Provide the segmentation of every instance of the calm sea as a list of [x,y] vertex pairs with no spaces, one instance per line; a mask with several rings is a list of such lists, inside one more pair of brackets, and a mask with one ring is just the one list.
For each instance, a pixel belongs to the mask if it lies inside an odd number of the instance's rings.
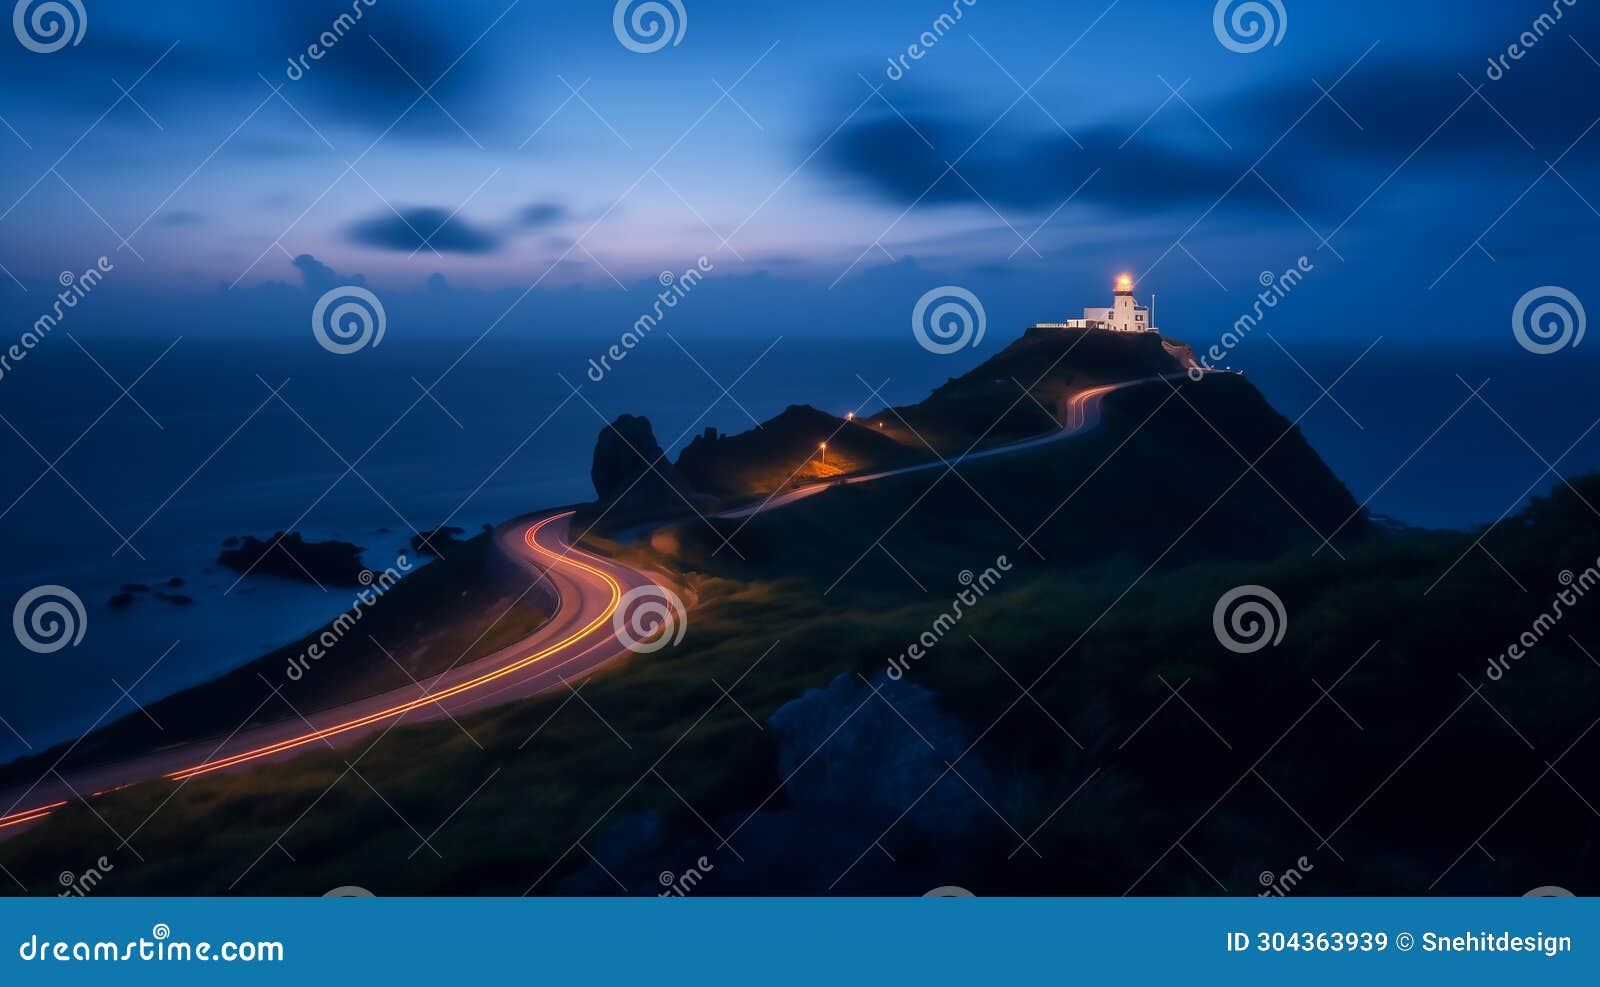
[[[605,421],[623,412],[647,415],[673,453],[706,426],[738,432],[796,402],[839,412],[910,401],[977,364],[987,352],[934,358],[907,340],[801,339],[651,338],[597,384],[585,372],[605,342],[490,339],[463,356],[465,341],[410,341],[391,334],[380,348],[340,359],[309,345],[182,340],[151,367],[170,341],[130,343],[56,335],[0,380],[0,559],[0,598],[5,608],[41,583],[69,586],[88,606],[88,632],[79,647],[39,656],[0,636],[0,760],[38,749],[133,710],[121,687],[144,703],[217,674],[313,628],[350,605],[350,593],[255,576],[240,582],[213,562],[224,539],[294,527],[311,539],[338,538],[366,546],[369,567],[390,566],[412,532],[447,521],[470,530],[532,510],[586,499],[593,440]],[[1575,351],[1539,359],[1516,348],[1381,343],[1323,395],[1370,342],[1334,343],[1252,338],[1235,359],[1285,416],[1295,420],[1356,496],[1378,512],[1418,525],[1461,528],[1494,520],[1551,484],[1547,462],[1569,473],[1600,468],[1600,428],[1579,439],[1600,417],[1595,362]],[[188,608],[149,598],[115,611],[106,602],[125,583],[163,584],[176,576],[196,602]]]

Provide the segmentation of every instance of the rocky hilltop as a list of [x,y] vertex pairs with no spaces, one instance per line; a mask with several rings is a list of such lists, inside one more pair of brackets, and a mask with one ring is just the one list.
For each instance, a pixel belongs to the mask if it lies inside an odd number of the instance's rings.
[[1182,373],[1195,364],[1188,346],[1153,334],[1034,328],[969,373],[947,381],[916,405],[886,408],[849,421],[806,406],[792,407],[757,428],[735,436],[705,435],[690,445],[677,462],[685,477],[699,489],[716,495],[756,496],[797,484],[841,475],[882,470],[1032,438],[1059,429],[1069,398],[1086,388],[1135,379]]
[[1078,439],[1012,456],[970,462],[946,485],[936,469],[828,491],[772,515],[726,523],[722,536],[690,524],[675,542],[691,557],[737,530],[744,558],[827,568],[858,527],[865,547],[886,528],[918,540],[915,555],[936,556],[1001,536],[1051,542],[1064,558],[1098,558],[1148,543],[1153,549],[1176,538],[1178,519],[1206,508],[1219,523],[1184,539],[1183,553],[1208,544],[1265,556],[1325,531],[1359,539],[1367,524],[1361,507],[1300,435],[1242,376],[1216,373],[1192,380],[1193,353],[1186,344],[1154,334],[1035,327],[969,373],[950,379],[917,404],[840,417],[806,405],[792,406],[758,427],[732,436],[707,430],[670,463],[645,420],[627,415],[601,432],[593,471],[600,531],[689,517],[691,503],[700,514],[820,480],[887,471],[1049,435],[1061,430],[1071,398],[1089,388],[1132,381],[1148,382],[1106,396],[1102,427]]
[[736,435],[720,435],[712,428],[696,439],[682,452],[677,464],[682,473],[697,489],[723,496],[740,496],[771,491],[793,484],[909,464],[929,457],[927,449],[914,449],[886,432],[880,415],[870,420],[843,419],[807,405],[791,406],[756,429]]
[[592,475],[607,525],[680,515],[697,497],[746,498],[824,479],[894,468],[1043,435],[1059,428],[1070,397],[1086,388],[1128,380],[1181,373],[1196,364],[1188,345],[1152,334],[1034,328],[968,374],[947,381],[918,404],[843,417],[806,405],[794,405],[752,430],[730,436],[709,428],[685,448],[674,465],[663,456],[647,419],[626,415],[600,432]]

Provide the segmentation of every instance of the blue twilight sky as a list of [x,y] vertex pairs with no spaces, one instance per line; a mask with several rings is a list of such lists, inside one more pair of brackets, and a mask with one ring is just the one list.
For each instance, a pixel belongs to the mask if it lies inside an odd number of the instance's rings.
[[[1106,301],[1112,273],[1129,269],[1159,296],[1162,328],[1201,342],[1249,310],[1262,272],[1315,265],[1283,326],[1319,335],[1504,338],[1516,299],[1547,283],[1585,295],[1600,257],[1600,16],[1587,0],[1230,0],[1280,21],[1281,42],[1244,54],[1218,40],[1212,0],[808,0],[804,3],[683,0],[680,43],[642,54],[619,41],[611,0],[570,3],[500,0],[279,0],[275,2],[87,0],[80,43],[43,54],[6,35],[0,43],[0,313],[20,331],[49,308],[58,277],[106,257],[116,268],[78,319],[80,332],[228,336],[302,330],[308,300],[331,285],[359,280],[386,300],[393,331],[454,335],[617,333],[647,308],[658,274],[707,259],[716,269],[678,331],[901,334],[920,294],[948,282],[972,288],[1004,330]],[[1524,55],[1489,79],[1489,63],[1553,8],[1562,14]],[[319,60],[293,61],[351,9],[363,15]],[[930,30],[940,35],[920,60],[892,61]]]

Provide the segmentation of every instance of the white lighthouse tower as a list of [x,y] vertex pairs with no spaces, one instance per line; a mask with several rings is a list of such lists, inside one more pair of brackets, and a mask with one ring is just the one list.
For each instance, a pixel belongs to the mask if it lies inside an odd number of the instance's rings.
[[1145,331],[1150,328],[1148,309],[1138,305],[1133,294],[1133,280],[1131,275],[1125,274],[1119,277],[1116,283],[1113,308],[1106,328],[1115,331]]
[[1041,323],[1040,328],[1093,329],[1121,332],[1158,332],[1152,321],[1150,309],[1138,303],[1134,295],[1134,281],[1131,274],[1122,274],[1116,279],[1112,307],[1085,308],[1083,318],[1070,320],[1064,323]]

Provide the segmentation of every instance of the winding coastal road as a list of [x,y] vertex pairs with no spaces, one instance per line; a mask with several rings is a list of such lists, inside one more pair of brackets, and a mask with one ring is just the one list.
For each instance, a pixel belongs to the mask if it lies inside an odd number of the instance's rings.
[[1066,420],[1058,430],[1030,439],[965,454],[949,459],[937,459],[906,467],[869,474],[861,474],[816,482],[771,495],[764,500],[715,515],[719,518],[735,519],[748,517],[797,502],[836,487],[870,482],[894,476],[908,475],[946,466],[953,467],[965,463],[1023,452],[1079,436],[1094,429],[1100,423],[1103,400],[1108,394],[1127,388],[1153,382],[1184,378],[1185,373],[1144,378],[1086,389],[1070,397],[1066,410]]
[[[16,834],[74,800],[86,800],[145,780],[164,778],[179,783],[223,771],[287,758],[316,745],[334,747],[399,725],[460,716],[473,711],[559,689],[628,651],[619,608],[628,592],[658,584],[653,575],[588,553],[572,544],[571,511],[528,516],[500,526],[494,534],[502,551],[538,579],[545,580],[557,603],[555,614],[529,637],[513,645],[410,687],[288,720],[241,729],[227,737],[195,742],[67,775],[57,770],[71,748],[33,786],[0,794],[0,839]],[[1087,389],[1070,398],[1063,428],[1035,438],[943,460],[805,485],[714,516],[727,519],[745,518],[797,502],[833,488],[1027,451],[1087,433],[1099,424],[1103,397],[1117,390],[1180,376],[1146,378]]]
[[53,768],[34,786],[0,795],[0,839],[43,818],[72,800],[97,796],[154,777],[179,782],[242,766],[282,759],[317,745],[334,746],[399,725],[460,716],[481,708],[552,691],[608,662],[626,650],[611,622],[626,592],[656,583],[651,575],[590,554],[570,544],[571,511],[510,521],[495,531],[502,550],[547,585],[557,602],[556,612],[530,638],[413,686],[289,720],[240,730],[227,737],[201,741],[66,776]]

